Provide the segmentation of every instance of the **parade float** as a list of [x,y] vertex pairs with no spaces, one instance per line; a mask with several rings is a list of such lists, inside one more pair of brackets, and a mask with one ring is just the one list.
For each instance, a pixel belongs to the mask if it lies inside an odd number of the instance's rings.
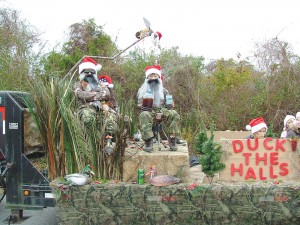
[[[46,143],[48,150],[58,149],[59,154],[49,160],[48,174],[44,174],[32,165],[24,155],[23,131],[25,130],[23,116],[26,106],[17,101],[18,114],[9,114],[4,110],[5,104],[11,101],[17,102],[6,92],[9,100],[4,101],[0,112],[2,125],[1,148],[5,157],[1,180],[6,193],[8,205],[12,210],[12,214],[22,218],[22,211],[34,207],[39,209],[55,205],[59,225],[76,224],[176,224],[180,225],[193,224],[299,224],[300,218],[299,147],[297,140],[267,138],[259,140],[245,138],[249,133],[238,131],[214,131],[214,137],[210,140],[212,144],[218,143],[218,149],[221,153],[220,165],[224,165],[222,170],[211,168],[214,173],[206,173],[207,169],[192,170],[196,167],[190,167],[189,147],[187,143],[180,144],[177,151],[169,151],[164,140],[157,140],[152,153],[142,151],[143,143],[135,140],[125,132],[127,128],[121,126],[119,138],[115,140],[114,150],[109,156],[103,151],[105,139],[101,141],[98,151],[89,152],[92,156],[81,156],[77,142],[82,141],[88,147],[92,145],[77,133],[78,124],[68,127],[68,124],[60,123],[62,132],[52,136],[51,127],[47,127]],[[64,148],[63,144],[67,141],[63,134],[67,129],[75,134],[71,147]],[[151,30],[149,24],[147,28],[137,33],[138,40],[132,45],[146,38]],[[66,110],[60,112],[65,119],[73,119],[73,114]],[[42,105],[45,101],[41,94],[35,103]],[[91,57],[95,59],[110,60],[116,57]],[[48,111],[42,111],[40,117],[45,116]],[[119,121],[124,124],[124,113]],[[76,72],[67,74],[71,79]],[[60,96],[69,95],[65,90]],[[84,163],[93,162],[92,166]],[[30,109],[33,114],[38,111]],[[71,71],[79,65],[75,64]],[[49,114],[48,122],[52,122]],[[56,95],[52,99],[58,99]]]
[[[239,139],[222,139],[218,140],[222,147],[222,161],[225,165],[225,169],[216,174],[212,182],[207,182],[206,175],[200,171],[196,173],[199,179],[195,182],[188,173],[189,169],[180,171],[180,165],[186,166],[187,160],[180,154],[187,154],[187,146],[182,146],[178,153],[159,151],[158,147],[150,156],[146,156],[138,149],[136,155],[132,155],[133,148],[129,146],[130,153],[126,157],[130,161],[125,161],[126,167],[130,172],[126,172],[127,181],[113,181],[103,184],[91,183],[87,185],[55,188],[53,190],[55,194],[58,220],[60,224],[100,224],[104,223],[113,224],[254,224],[299,224],[300,218],[300,212],[299,197],[300,193],[299,178],[300,173],[299,154],[299,147],[295,148],[291,140],[266,138],[261,140]],[[156,162],[158,174],[167,174],[183,179],[180,183],[165,182],[151,183],[150,177],[146,179],[144,184],[138,184],[138,168],[143,168],[149,172],[149,158]],[[218,133],[227,135],[238,132],[223,131]],[[161,165],[159,158],[166,161],[165,167]],[[175,164],[178,170],[171,170]],[[177,163],[169,164],[170,160]]]

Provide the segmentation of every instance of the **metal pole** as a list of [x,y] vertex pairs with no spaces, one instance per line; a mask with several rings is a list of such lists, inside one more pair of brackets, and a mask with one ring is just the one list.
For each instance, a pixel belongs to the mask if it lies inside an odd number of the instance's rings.
[[[119,51],[116,55],[111,57],[99,56],[90,56],[86,55],[81,58],[69,71],[65,76],[66,77],[70,75],[71,71],[73,71],[84,58],[87,57],[99,59],[104,59],[113,60],[115,59],[120,55],[133,46],[145,38],[149,36],[145,36],[143,37],[142,38],[137,40],[123,50]],[[75,70],[74,74],[76,72]],[[71,80],[73,77],[72,75],[72,77]]]

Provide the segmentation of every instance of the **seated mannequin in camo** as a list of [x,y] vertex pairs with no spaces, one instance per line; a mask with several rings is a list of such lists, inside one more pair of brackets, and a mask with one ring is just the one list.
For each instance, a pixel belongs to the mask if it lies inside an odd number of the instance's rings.
[[107,104],[105,104],[110,98],[110,90],[104,83],[99,81],[97,74],[98,71],[100,71],[102,66],[90,57],[85,57],[79,65],[78,71],[79,73],[79,81],[75,82],[73,89],[76,97],[76,101],[78,106],[77,114],[79,118],[84,124],[88,129],[93,130],[94,126],[98,131],[102,130],[102,125],[106,123],[105,130],[106,135],[111,135],[112,137],[116,129],[115,123],[111,112]]
[[[161,113],[162,115],[164,125],[164,129],[168,138],[169,145],[171,151],[176,151],[178,148],[176,144],[177,139],[180,139],[180,115],[173,109],[174,105],[174,101],[172,101],[171,106],[167,107],[166,102],[166,96],[168,95],[168,91],[163,87],[162,80],[161,68],[158,64],[154,66],[147,66],[145,69],[145,80],[141,87],[139,88],[137,96],[138,100],[138,107],[142,110],[139,116],[139,124],[141,132],[142,138],[145,143],[144,151],[149,152],[153,151],[153,140],[152,140],[154,136],[153,129],[155,119],[158,113]],[[147,104],[150,103],[146,101],[151,100],[150,105]]]

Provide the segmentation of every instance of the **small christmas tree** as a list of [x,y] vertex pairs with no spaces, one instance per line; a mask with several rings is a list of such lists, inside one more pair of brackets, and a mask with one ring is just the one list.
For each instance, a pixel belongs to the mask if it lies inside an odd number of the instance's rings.
[[202,170],[206,175],[210,181],[211,184],[214,175],[225,168],[225,164],[221,162],[222,153],[220,144],[214,141],[214,136],[213,132],[214,132],[213,126],[211,126],[211,135],[203,144],[201,149],[202,153],[202,154],[199,161],[202,167]]
[[266,135],[265,133],[265,137],[277,138],[276,134],[274,133],[273,132],[273,126],[274,125],[270,124],[268,129],[267,130]]
[[202,147],[203,149],[203,144],[208,140],[207,131],[202,123],[200,130],[200,131],[197,136],[196,138],[195,145],[195,149],[197,153],[203,154]]

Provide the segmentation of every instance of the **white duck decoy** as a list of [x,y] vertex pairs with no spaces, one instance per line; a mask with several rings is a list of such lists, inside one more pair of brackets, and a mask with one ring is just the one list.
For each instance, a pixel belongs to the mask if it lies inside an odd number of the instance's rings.
[[92,182],[92,175],[94,175],[94,172],[90,169],[92,169],[92,166],[90,165],[86,165],[88,166],[85,166],[81,173],[77,173],[69,174],[64,177],[67,181],[69,181],[71,185],[83,185],[88,184]]
[[136,134],[135,132],[134,136],[133,134],[133,138],[135,141],[139,141],[143,138],[142,137],[139,129]]
[[73,185],[83,185],[88,184],[92,182],[92,178],[89,176],[85,174],[77,173],[72,173],[74,174],[69,174],[65,176],[65,179],[71,183]]

